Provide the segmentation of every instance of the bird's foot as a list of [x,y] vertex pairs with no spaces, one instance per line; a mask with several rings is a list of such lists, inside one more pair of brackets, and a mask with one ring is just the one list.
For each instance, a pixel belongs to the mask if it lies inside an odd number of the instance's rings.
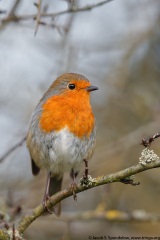
[[50,214],[51,214],[55,213],[49,209],[47,205],[47,201],[51,202],[50,199],[50,198],[49,194],[45,194],[43,199],[42,203],[44,210]]
[[77,185],[75,182],[72,182],[70,186],[70,188],[72,191],[73,195],[73,199],[76,201],[77,201],[77,197],[76,193]]

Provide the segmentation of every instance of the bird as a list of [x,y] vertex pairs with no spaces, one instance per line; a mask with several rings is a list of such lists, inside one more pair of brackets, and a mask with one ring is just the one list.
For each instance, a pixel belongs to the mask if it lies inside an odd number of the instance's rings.
[[[32,171],[33,175],[37,175],[41,169],[45,169],[47,172],[47,181],[42,203],[44,209],[50,213],[53,213],[47,206],[47,200],[49,200],[51,196],[61,190],[63,176],[65,172],[69,172],[72,180],[71,187],[72,187],[74,199],[76,199],[76,195],[75,191],[76,185],[76,178],[81,167],[81,165],[85,164],[85,171],[84,178],[88,178],[88,161],[92,156],[95,147],[96,137],[96,129],[95,120],[90,101],[90,93],[99,89],[96,87],[91,85],[90,81],[83,75],[75,73],[64,73],[55,80],[41,99],[32,114],[31,118],[26,142],[30,154]],[[55,210],[55,207],[53,212],[58,216],[61,212],[60,202]]]

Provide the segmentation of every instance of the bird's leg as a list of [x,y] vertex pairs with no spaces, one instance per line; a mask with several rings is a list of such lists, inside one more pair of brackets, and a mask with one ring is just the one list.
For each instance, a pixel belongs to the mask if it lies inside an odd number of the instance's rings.
[[73,194],[74,201],[75,199],[77,202],[77,196],[75,191],[77,187],[76,186],[76,181],[75,180],[78,174],[78,172],[74,172],[73,168],[72,168],[70,173],[71,179],[72,177],[72,182],[70,187],[71,187]]
[[88,161],[85,159],[83,160],[85,164],[85,171],[83,177],[86,181],[88,178]]
[[45,210],[50,214],[54,213],[47,207],[47,200],[50,201],[49,188],[50,184],[51,172],[48,172],[46,185],[44,195],[42,202],[42,203],[44,210]]
[[85,170],[83,176],[80,180],[81,185],[87,187],[91,185],[92,185],[93,181],[94,183],[95,181],[96,180],[89,175],[88,174],[88,161],[85,159],[83,160],[85,164]]

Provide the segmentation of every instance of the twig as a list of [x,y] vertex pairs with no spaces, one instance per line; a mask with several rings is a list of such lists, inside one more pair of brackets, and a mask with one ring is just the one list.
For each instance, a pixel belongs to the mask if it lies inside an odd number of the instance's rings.
[[[145,165],[140,164],[140,163],[136,165],[115,173],[100,177],[92,179],[89,181],[87,186],[79,184],[74,192],[78,193],[98,186],[115,182],[121,182],[123,178],[124,179],[141,172],[151,169],[160,167],[160,160],[158,159],[155,161],[153,161]],[[44,209],[42,205],[37,206],[32,212],[24,216],[20,221],[17,226],[17,231],[21,234],[27,229],[32,222],[44,213]],[[73,192],[70,188],[59,192],[51,197],[50,201],[47,203],[47,207],[50,208],[54,206],[56,204],[64,199],[73,195]]]
[[12,227],[13,233],[12,240],[16,240],[15,231],[15,226],[13,222],[13,229]]
[[149,147],[151,144],[155,139],[160,137],[160,132],[159,132],[155,134],[151,137],[147,137],[143,138],[141,144],[145,147]]
[[15,16],[15,12],[20,2],[20,0],[16,0],[13,5],[8,15],[8,17],[12,17]]
[[42,1],[40,0],[38,0],[38,4],[36,5],[37,7],[38,13],[37,11],[36,25],[35,31],[34,34],[36,36],[40,22],[41,18],[41,5]]
[[24,137],[17,143],[4,154],[0,159],[0,163],[2,163],[4,160],[6,158],[16,149],[22,145],[25,141],[26,140],[26,136]]
[[[107,0],[94,4],[90,5],[79,8],[73,8],[69,9],[56,13],[41,13],[41,18],[44,17],[44,18],[51,17],[53,18],[54,17],[65,14],[72,13],[87,11],[92,10],[92,9],[103,5],[112,1],[114,0]],[[18,21],[22,20],[35,19],[37,18],[37,14],[33,14],[29,15],[18,15],[14,16],[16,15],[9,16],[5,18],[3,18],[1,19],[1,23],[5,23],[13,21]]]

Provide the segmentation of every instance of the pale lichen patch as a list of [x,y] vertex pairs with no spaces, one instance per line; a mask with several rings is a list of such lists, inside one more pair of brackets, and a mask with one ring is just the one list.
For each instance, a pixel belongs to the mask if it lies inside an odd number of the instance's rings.
[[83,176],[80,180],[80,184],[83,186],[88,187],[92,185],[92,184],[96,182],[96,180],[89,175],[88,174],[88,178],[85,179]]
[[154,151],[147,148],[145,148],[141,153],[141,155],[139,159],[139,163],[143,165],[144,166],[152,162],[156,162],[154,161],[159,160],[159,156],[158,158],[157,154],[154,153]]

